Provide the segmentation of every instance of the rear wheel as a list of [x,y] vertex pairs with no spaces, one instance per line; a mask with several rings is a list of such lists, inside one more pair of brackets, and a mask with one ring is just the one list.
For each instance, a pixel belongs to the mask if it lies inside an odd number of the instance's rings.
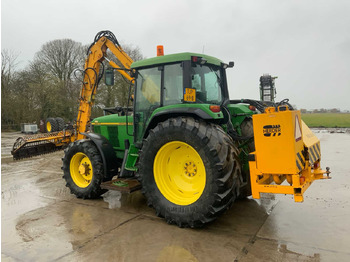
[[45,122],[45,128],[46,132],[49,132],[47,133],[58,131],[58,124],[55,118],[47,118]]
[[[242,122],[241,127],[242,136],[248,137],[252,137],[254,136],[253,123],[251,118],[247,118]],[[255,151],[255,147],[254,138],[252,141],[247,144],[249,153]]]
[[146,197],[149,205],[154,207],[158,216],[164,217],[168,223],[176,224],[181,227],[199,227],[215,219],[226,210],[235,199],[237,191],[237,179],[240,174],[240,165],[238,161],[237,151],[230,137],[218,126],[188,118],[180,117],[175,119],[170,119],[158,124],[149,134],[144,141],[139,160],[139,168],[137,176],[142,185],[142,190]]
[[[252,195],[251,190],[250,176],[248,160],[245,167],[243,165],[242,170],[243,186],[240,187],[240,192],[238,196],[239,199],[243,199],[247,197]],[[252,119],[251,118],[247,118],[242,122],[241,127],[242,136],[249,137],[253,137],[254,135]],[[245,150],[245,152],[240,153],[242,154],[248,154],[254,151],[255,151],[255,146],[254,139],[252,139],[252,141],[247,144]]]
[[177,141],[173,141],[167,143],[160,148],[155,157],[153,170],[155,182],[162,195],[169,201],[178,205],[189,205],[197,201],[204,191],[206,179],[206,173],[204,164],[202,158],[194,148],[185,142]]
[[69,145],[65,150],[65,155],[63,159],[63,167],[62,167],[64,174],[63,178],[66,180],[66,186],[70,188],[72,194],[75,194],[79,198],[86,198],[90,199],[97,198],[107,190],[101,190],[100,185],[103,180],[103,164],[101,155],[95,145],[90,140],[79,140]]

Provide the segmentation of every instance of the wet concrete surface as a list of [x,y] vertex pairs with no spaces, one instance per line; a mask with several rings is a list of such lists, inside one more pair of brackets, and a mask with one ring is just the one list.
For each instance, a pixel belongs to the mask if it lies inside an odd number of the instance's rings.
[[322,167],[331,166],[333,180],[315,181],[306,193],[304,203],[295,203],[291,196],[265,194],[260,200],[247,199],[235,202],[230,210],[213,223],[201,229],[183,229],[170,225],[155,215],[153,209],[148,207],[144,198],[140,192],[124,195],[114,191],[107,192],[100,200],[81,200],[70,194],[62,178],[61,163],[63,151],[19,161],[13,161],[10,152],[15,139],[20,133],[2,133],[1,146],[2,161],[1,170],[1,261],[8,261],[350,261],[350,167],[348,163],[350,156],[350,134],[320,132],[316,134],[321,139],[322,155]]

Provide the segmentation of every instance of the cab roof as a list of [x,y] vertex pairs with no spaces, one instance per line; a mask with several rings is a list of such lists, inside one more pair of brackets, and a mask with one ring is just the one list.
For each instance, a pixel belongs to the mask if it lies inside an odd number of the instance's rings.
[[162,64],[185,61],[187,60],[191,60],[191,57],[194,56],[200,57],[206,59],[208,64],[213,64],[219,66],[220,66],[222,62],[221,60],[214,57],[202,54],[186,52],[182,53],[172,54],[167,55],[150,58],[138,61],[132,63],[131,68],[134,69]]

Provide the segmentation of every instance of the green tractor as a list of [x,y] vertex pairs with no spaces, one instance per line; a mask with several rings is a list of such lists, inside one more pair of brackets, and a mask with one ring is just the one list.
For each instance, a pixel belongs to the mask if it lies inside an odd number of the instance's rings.
[[[118,110],[112,114],[99,117],[91,121],[93,132],[84,133],[86,138],[70,143],[66,150],[63,165],[64,177],[71,192],[80,198],[97,198],[106,191],[106,184],[118,174],[118,179],[113,186],[122,188],[137,179],[137,184],[146,198],[149,206],[153,206],[158,216],[164,217],[167,222],[182,227],[199,227],[215,219],[229,208],[238,197],[245,197],[251,195],[247,155],[254,150],[252,115],[256,113],[249,105],[252,101],[242,100],[230,101],[226,77],[226,68],[233,67],[233,62],[226,64],[216,58],[202,54],[188,53],[180,53],[151,58],[132,63],[130,68],[133,72],[134,82],[133,108]],[[109,78],[105,81],[113,84],[113,79]],[[112,78],[114,74],[104,74]]]
[[[302,202],[304,193],[314,180],[329,179],[330,169],[322,170],[320,166],[321,153],[319,140],[301,119],[300,111],[293,109],[287,99],[274,103],[275,87],[265,83],[272,76],[264,76],[260,79],[262,93],[271,96],[263,101],[229,99],[225,69],[233,67],[233,61],[227,64],[216,58],[202,54],[186,53],[164,55],[159,45],[157,57],[135,62],[124,52],[113,33],[109,31],[101,31],[95,37],[94,41],[89,47],[84,67],[78,114],[75,124],[54,132],[20,137],[15,141],[12,152],[14,160],[39,155],[66,148],[62,167],[67,186],[76,197],[90,199],[99,197],[108,190],[116,190],[129,193],[141,189],[149,205],[154,207],[158,216],[164,217],[167,222],[182,227],[199,227],[214,220],[227,209],[236,199],[251,196],[258,200],[261,193],[292,194],[296,202]],[[104,109],[111,114],[91,120],[91,111],[100,80],[105,74],[105,84],[114,84],[114,72],[109,70],[104,71],[104,61],[130,82],[129,99],[133,101],[133,107]],[[117,63],[108,58],[107,49],[117,58]],[[290,185],[281,185],[286,180]]]

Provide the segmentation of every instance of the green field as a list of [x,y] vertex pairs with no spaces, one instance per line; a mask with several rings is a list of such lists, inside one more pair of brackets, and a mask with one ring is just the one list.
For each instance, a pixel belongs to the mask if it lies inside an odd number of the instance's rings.
[[311,114],[302,114],[302,118],[305,123],[310,127],[350,127],[350,113],[313,113]]

